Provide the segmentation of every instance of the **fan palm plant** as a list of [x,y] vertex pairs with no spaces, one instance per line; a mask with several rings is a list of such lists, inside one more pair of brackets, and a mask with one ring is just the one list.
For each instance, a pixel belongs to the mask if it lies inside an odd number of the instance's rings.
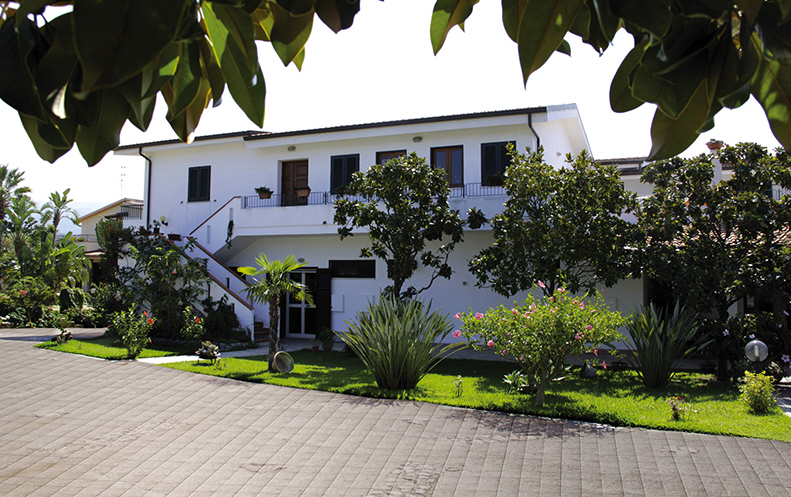
[[268,368],[271,373],[277,371],[274,365],[274,357],[278,350],[279,308],[281,299],[286,293],[290,293],[296,299],[313,305],[313,300],[305,285],[294,280],[290,277],[289,273],[303,267],[306,263],[299,263],[291,254],[284,260],[269,260],[263,252],[256,259],[257,267],[241,267],[237,270],[246,275],[258,278],[245,289],[248,296],[260,303],[267,303],[269,307],[270,324],[269,331],[269,343]]

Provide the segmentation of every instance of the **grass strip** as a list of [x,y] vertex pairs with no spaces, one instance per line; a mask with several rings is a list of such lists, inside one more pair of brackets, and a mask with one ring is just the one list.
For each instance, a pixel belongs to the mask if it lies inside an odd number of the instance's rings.
[[[65,343],[61,344],[51,341],[44,342],[36,345],[36,347],[65,352],[112,360],[119,360],[127,358],[127,350],[118,339],[103,336],[97,338],[85,340],[73,339]],[[157,344],[144,349],[138,357],[143,358],[160,357],[182,355],[190,354],[194,353],[195,346],[188,348],[182,347],[171,347]]]
[[[409,391],[396,391],[380,389],[358,359],[341,352],[324,352],[296,351],[290,353],[297,364],[291,374],[272,374],[267,371],[266,355],[241,358],[226,358],[216,365],[191,361],[162,365],[170,368],[245,381],[257,382],[297,388],[321,390],[368,397],[406,399],[462,407],[585,421],[620,426],[750,437],[791,442],[791,419],[780,412],[758,416],[749,414],[740,399],[737,385],[718,383],[712,376],[694,373],[677,373],[666,388],[650,390],[645,388],[634,371],[602,371],[594,378],[581,378],[575,369],[564,380],[550,384],[544,405],[536,408],[533,395],[508,394],[502,377],[515,368],[514,364],[505,362],[452,359],[445,360],[430,374],[421,380],[416,389]],[[666,399],[672,396],[682,396],[694,411],[679,421],[673,421]],[[462,395],[457,397],[454,383],[460,375],[462,384]]]

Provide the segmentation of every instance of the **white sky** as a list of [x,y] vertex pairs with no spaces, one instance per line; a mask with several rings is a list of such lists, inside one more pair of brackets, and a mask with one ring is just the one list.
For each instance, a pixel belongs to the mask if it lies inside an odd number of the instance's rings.
[[[281,131],[570,103],[577,103],[595,159],[646,156],[650,149],[650,124],[655,108],[650,104],[623,115],[610,111],[608,95],[610,80],[624,56],[632,47],[631,37],[621,30],[613,45],[601,56],[569,34],[573,57],[556,54],[523,87],[516,46],[507,36],[502,25],[500,1],[484,0],[477,4],[463,31],[454,27],[436,58],[433,54],[428,32],[433,3],[425,0],[404,0],[392,1],[364,0],[352,28],[335,35],[316,18],[301,73],[293,65],[285,69],[269,44],[258,43],[259,57],[267,84],[265,131]],[[0,100],[0,163],[23,170],[34,200],[44,202],[51,192],[68,189],[81,215],[123,197],[142,198],[144,159],[108,155],[97,165],[89,169],[75,148],[52,165],[38,158],[14,111]],[[772,150],[778,146],[760,106],[753,99],[738,110],[723,110],[716,116],[716,128],[700,137],[684,155],[689,156],[706,152],[705,142],[714,137],[730,144],[752,140]],[[226,89],[221,107],[206,110],[197,131],[197,136],[256,128],[235,104]],[[166,107],[160,100],[150,129],[144,134],[128,122],[121,135],[122,145],[176,138],[164,118]]]

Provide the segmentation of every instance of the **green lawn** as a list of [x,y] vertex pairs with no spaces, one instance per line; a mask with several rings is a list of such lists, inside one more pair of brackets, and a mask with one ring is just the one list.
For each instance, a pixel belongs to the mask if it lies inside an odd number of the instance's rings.
[[[127,349],[116,339],[103,336],[102,337],[86,340],[81,340],[73,339],[68,342],[63,344],[59,344],[49,341],[36,345],[36,347],[89,356],[112,360],[127,359]],[[157,345],[144,349],[139,356],[141,358],[158,357],[191,354],[195,352],[195,346],[188,348],[180,347],[172,347]]]
[[[791,419],[780,412],[759,416],[749,414],[739,399],[738,387],[731,384],[721,384],[708,375],[680,372],[665,390],[645,390],[634,371],[600,371],[596,378],[581,379],[574,370],[564,381],[554,382],[548,390],[544,407],[535,407],[534,396],[508,394],[501,377],[515,368],[513,364],[498,361],[446,360],[420,382],[416,390],[408,392],[387,391],[378,388],[359,360],[341,352],[315,353],[308,351],[296,351],[291,354],[297,364],[291,374],[271,374],[267,372],[266,356],[223,359],[219,365],[199,364],[193,361],[167,364],[163,366],[181,370],[248,381],[382,398],[401,398],[440,404],[611,424],[617,426],[627,426],[753,437],[791,442]],[[666,399],[677,395],[683,397],[696,411],[680,421],[672,421]],[[454,381],[460,374],[464,390],[460,397],[455,396]]]

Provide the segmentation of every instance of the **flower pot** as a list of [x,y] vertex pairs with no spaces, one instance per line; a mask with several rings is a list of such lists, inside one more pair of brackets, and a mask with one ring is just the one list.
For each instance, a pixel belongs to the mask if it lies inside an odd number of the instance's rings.
[[295,190],[295,192],[298,197],[306,197],[310,194],[311,190],[309,189],[299,189]]
[[168,240],[173,241],[181,241],[181,235],[179,234],[168,234]]
[[333,346],[331,345],[323,345],[323,350],[326,351],[331,351],[333,348]]
[[312,351],[315,352],[319,352],[320,349],[318,345],[313,345],[312,347]]
[[260,199],[267,199],[271,198],[272,193],[270,192],[268,193],[258,193]]

